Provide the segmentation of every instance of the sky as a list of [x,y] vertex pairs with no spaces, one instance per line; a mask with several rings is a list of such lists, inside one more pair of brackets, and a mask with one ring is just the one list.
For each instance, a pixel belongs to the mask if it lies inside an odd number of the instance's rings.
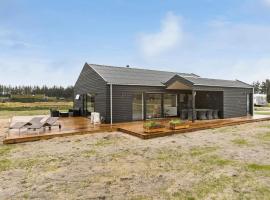
[[81,0],[0,0],[0,84],[21,85],[60,85],[65,86],[74,85],[85,62],[90,63],[132,67],[181,72],[194,73],[203,77],[240,80],[250,83],[254,81],[270,78],[270,0],[191,0],[187,1],[181,0]]

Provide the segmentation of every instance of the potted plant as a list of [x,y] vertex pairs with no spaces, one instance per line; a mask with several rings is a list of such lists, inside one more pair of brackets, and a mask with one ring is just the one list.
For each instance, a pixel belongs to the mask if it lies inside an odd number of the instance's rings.
[[175,120],[171,120],[169,123],[170,127],[170,129],[175,130],[184,129],[189,128],[190,125],[186,122],[179,119],[173,119]]
[[151,133],[160,132],[164,131],[165,126],[159,123],[159,122],[154,121],[150,121],[145,123],[144,124],[144,132],[147,133]]

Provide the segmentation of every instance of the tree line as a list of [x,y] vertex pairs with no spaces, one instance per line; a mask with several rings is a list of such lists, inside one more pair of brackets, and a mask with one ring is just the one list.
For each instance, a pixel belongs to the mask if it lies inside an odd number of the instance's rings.
[[72,99],[73,97],[73,93],[74,89],[73,86],[61,87],[63,86],[52,86],[50,87],[45,85],[40,87],[41,86],[10,86],[0,85],[0,96],[4,96],[8,97],[14,95],[43,95],[49,97],[63,98],[68,99]]
[[254,93],[259,94],[266,94],[267,96],[268,103],[270,100],[270,79],[266,79],[265,81],[261,81],[261,82],[259,81],[253,82],[252,86],[254,87]]

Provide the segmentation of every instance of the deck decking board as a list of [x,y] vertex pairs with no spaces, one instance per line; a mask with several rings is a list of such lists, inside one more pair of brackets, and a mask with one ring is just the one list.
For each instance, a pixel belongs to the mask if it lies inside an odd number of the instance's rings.
[[261,116],[235,118],[227,119],[211,120],[197,121],[191,124],[189,128],[185,129],[175,130],[169,130],[168,125],[170,119],[164,119],[158,120],[167,127],[164,132],[152,133],[144,133],[143,127],[144,121],[130,122],[120,123],[116,123],[111,126],[110,124],[92,125],[89,119],[81,117],[60,118],[59,122],[63,125],[61,131],[56,128],[52,129],[51,131],[47,130],[44,132],[39,133],[35,132],[20,135],[13,133],[5,137],[3,141],[4,144],[11,144],[27,142],[31,142],[41,140],[46,140],[51,139],[57,137],[63,137],[77,135],[90,134],[102,132],[107,132],[118,131],[143,139],[150,139],[158,137],[162,137],[171,135],[191,132],[209,129],[213,129],[228,126],[233,126],[248,123],[270,120],[270,116]]

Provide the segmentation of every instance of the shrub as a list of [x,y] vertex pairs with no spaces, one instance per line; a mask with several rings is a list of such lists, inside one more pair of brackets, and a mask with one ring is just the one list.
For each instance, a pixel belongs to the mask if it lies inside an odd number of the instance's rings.
[[185,122],[179,119],[175,119],[173,120],[172,120],[168,123],[171,125],[180,125],[184,123]]
[[144,124],[144,128],[150,128],[148,129],[157,128],[161,128],[164,126],[159,123],[155,121],[150,121],[145,123]]

